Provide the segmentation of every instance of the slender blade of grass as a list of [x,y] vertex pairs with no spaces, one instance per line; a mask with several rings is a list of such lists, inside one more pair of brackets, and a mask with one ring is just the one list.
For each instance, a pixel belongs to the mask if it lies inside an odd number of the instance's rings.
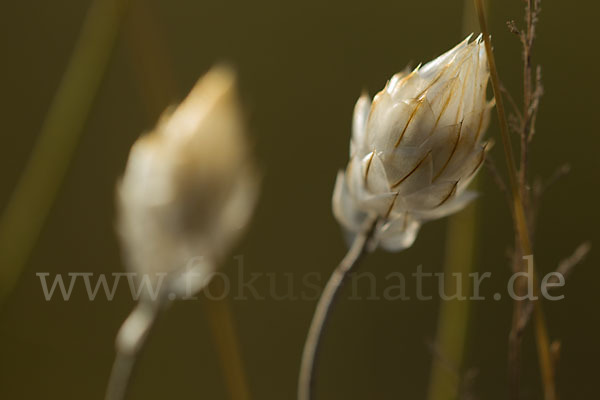
[[0,219],[0,304],[3,303],[14,287],[34,247],[66,174],[97,92],[105,72],[130,0],[94,0],[84,22],[81,32],[61,82],[53,99],[29,159]]
[[[436,337],[434,343],[434,356],[428,392],[428,400],[451,400],[459,398],[463,369],[463,363],[467,341],[470,311],[470,300],[451,300],[441,302],[438,318]],[[479,208],[477,204],[472,204],[458,214],[451,216],[448,220],[446,231],[446,242],[444,266],[445,292],[448,296],[456,293],[456,278],[461,281],[462,296],[470,297],[471,293],[470,287],[471,283],[469,275],[475,268],[477,241],[477,221]],[[465,0],[463,6],[463,36],[479,30],[476,11],[472,0]],[[470,184],[472,191],[477,189],[479,177]]]

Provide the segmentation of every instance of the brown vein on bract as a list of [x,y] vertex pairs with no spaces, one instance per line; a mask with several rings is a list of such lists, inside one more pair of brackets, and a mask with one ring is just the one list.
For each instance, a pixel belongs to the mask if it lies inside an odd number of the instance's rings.
[[394,149],[398,147],[406,132],[409,125],[416,114],[418,110],[423,103],[425,99],[426,98],[420,98],[417,104],[408,119],[402,131],[400,136],[394,146]]
[[[384,88],[384,89],[377,93],[375,95],[372,102],[368,117],[367,118],[367,122],[369,122],[371,118],[372,112],[375,108],[376,104],[381,100],[381,96],[384,94],[391,96],[387,91],[388,86],[390,82],[389,80]],[[405,81],[412,77],[418,70],[418,66],[416,69],[400,78],[395,87],[403,85]]]
[[424,93],[428,91],[443,75],[452,65],[455,69],[459,69],[467,60],[469,55],[465,54],[462,58],[457,61],[455,55],[453,59],[443,66],[438,74],[426,88],[421,91],[417,98],[421,97]]
[[455,194],[457,189],[458,181],[456,181],[448,195],[438,204],[433,208],[435,208],[439,207],[445,203]]
[[456,152],[461,135],[462,128],[464,120],[460,122],[460,123],[457,135],[456,134],[456,139],[454,143],[453,148],[448,158],[440,170],[434,177],[432,180],[432,183],[436,181],[438,179],[449,164],[452,158]]
[[375,151],[373,151],[369,159],[365,170],[364,180],[365,188],[367,185],[367,179],[368,175],[371,165],[373,158],[375,154]]
[[[470,54],[466,54],[458,61],[457,61],[453,71],[459,70],[457,75],[453,78],[454,80],[451,85],[450,92],[449,96],[447,98],[445,103],[442,108],[434,126],[430,133],[430,137],[433,133],[433,132],[437,127],[441,118],[449,104],[450,101],[453,96],[456,89],[456,82],[460,80],[460,71],[463,65],[468,61],[471,56]],[[462,102],[464,97],[465,87],[466,83],[471,72],[471,69],[467,69],[467,75],[463,79],[462,89],[459,104],[461,107],[461,109],[464,109]],[[456,121],[458,121],[459,116],[459,112],[457,110],[457,117]]]
[[386,219],[388,218],[399,195],[399,192],[396,192],[392,201],[386,213],[384,218]]
[[458,79],[458,77],[456,77],[454,81],[453,81],[451,85],[450,92],[447,97],[445,102],[442,107],[434,125],[429,134],[430,138],[437,127],[441,118],[448,106],[451,100],[454,95],[454,92],[456,88],[456,83]]
[[402,183],[419,168],[426,159],[431,155],[432,151],[431,149],[416,165],[410,172],[390,187],[392,188],[392,189],[398,186]]
[[[419,102],[413,111],[408,120],[401,134],[394,147],[397,148],[406,132],[409,125],[419,108],[425,100],[425,94],[432,86],[436,84],[450,67],[452,62],[446,64],[436,76],[416,97]],[[454,94],[455,88],[455,81],[452,85],[451,91],[439,115],[436,120],[435,124],[429,134],[430,137],[435,130],[445,110],[448,106],[450,101]],[[465,63],[469,56],[464,56],[454,68],[459,69]],[[418,70],[416,69],[405,78],[407,78],[411,76]]]
[[[434,124],[428,135],[428,139],[432,136],[434,132],[437,128],[442,115],[443,115],[451,100],[454,95],[454,92],[456,88],[456,82],[458,81],[459,75],[458,75],[452,80],[450,92]],[[464,92],[464,82],[463,84],[463,91],[461,95],[461,102]],[[430,100],[434,101],[438,98],[436,97]],[[459,114],[457,111],[457,120]]]
[[420,67],[420,65],[414,69],[414,70],[409,73],[405,75],[400,78],[399,79],[396,85],[396,87],[403,85],[406,81],[414,76]]
[[446,63],[448,64],[444,65],[436,77],[429,83],[427,87],[422,90],[416,97],[416,98],[420,98],[434,85],[438,82],[449,67],[450,67],[450,63]]
[[488,144],[488,142],[487,142],[482,146],[481,153],[481,157],[475,168],[472,171],[467,177],[469,177],[473,175],[477,171],[484,161],[485,159],[486,151]]
[[[455,123],[457,123],[460,116],[460,112],[464,113],[465,108],[463,102],[465,91],[466,84],[471,74],[471,68],[469,68],[466,74],[464,78],[463,76],[463,82],[461,94],[459,102],[459,107],[461,108],[457,112]],[[463,118],[464,120],[464,116],[463,114]]]

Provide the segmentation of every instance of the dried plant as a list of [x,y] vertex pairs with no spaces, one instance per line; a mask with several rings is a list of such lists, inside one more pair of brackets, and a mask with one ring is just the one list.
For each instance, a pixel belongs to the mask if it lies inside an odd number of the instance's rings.
[[447,216],[460,210],[474,198],[474,193],[465,190],[484,162],[487,145],[481,142],[493,103],[486,99],[488,75],[486,56],[481,36],[470,43],[470,37],[454,48],[414,71],[396,74],[375,97],[372,104],[366,94],[360,97],[355,108],[349,162],[345,172],[339,172],[333,196],[333,211],[338,221],[354,239],[351,248],[329,280],[317,306],[304,348],[298,390],[299,400],[313,399],[315,362],[321,335],[332,305],[345,278],[365,252],[378,246],[390,251],[400,251],[412,245],[422,223]]
[[398,251],[411,246],[422,223],[452,214],[463,208],[476,196],[466,189],[485,159],[487,144],[481,140],[489,119],[491,105],[485,97],[488,75],[484,49],[480,38],[470,43],[468,38],[454,48],[431,62],[410,72],[406,71],[395,75],[381,92],[376,95],[372,104],[366,93],[360,97],[355,107],[349,164],[346,171],[338,174],[333,199],[333,211],[338,221],[351,235],[359,233],[365,220],[374,217],[380,220],[374,234],[374,241],[387,250]]
[[[558,398],[555,379],[555,366],[560,346],[559,342],[551,342],[539,296],[540,289],[535,269],[527,269],[522,259],[528,259],[533,265],[533,246],[536,218],[543,189],[549,184],[543,184],[538,181],[531,185],[528,161],[529,147],[536,131],[536,123],[543,90],[540,66],[533,67],[532,57],[537,25],[541,9],[541,0],[525,0],[525,26],[521,30],[514,21],[509,21],[507,25],[510,31],[519,37],[523,51],[523,93],[522,108],[520,109],[517,102],[501,85],[491,47],[481,0],[475,0],[488,54],[492,84],[498,107],[497,108],[507,164],[510,188],[509,205],[513,213],[515,230],[515,248],[512,257],[512,268],[515,273],[528,273],[528,279],[534,280],[534,296],[537,300],[526,301],[520,300],[523,296],[527,279],[522,278],[517,280],[515,290],[517,295],[514,301],[512,324],[509,339],[509,354],[508,358],[510,399],[516,400],[520,399],[521,355],[521,342],[522,334],[532,315],[535,322],[535,331],[539,362],[545,400],[554,400]],[[570,271],[574,265],[583,259],[589,250],[589,244],[584,244],[578,248],[574,255],[561,264],[561,272]],[[510,129],[519,137],[520,153],[518,169],[515,163],[511,144]],[[513,113],[507,119],[503,101],[503,93],[513,109]],[[504,191],[507,186],[499,175],[496,168],[492,166],[495,178]],[[554,181],[569,169],[562,166],[549,182]]]

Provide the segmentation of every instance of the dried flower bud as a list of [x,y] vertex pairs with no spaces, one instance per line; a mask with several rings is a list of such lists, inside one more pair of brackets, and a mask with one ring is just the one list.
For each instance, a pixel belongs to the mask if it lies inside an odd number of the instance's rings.
[[119,230],[129,267],[136,272],[150,275],[167,274],[172,290],[181,294],[184,286],[187,294],[199,290],[215,267],[216,262],[229,248],[241,229],[245,226],[254,206],[257,190],[257,176],[251,161],[242,118],[235,91],[235,81],[233,72],[223,67],[216,67],[201,78],[184,101],[170,113],[163,116],[154,130],[138,139],[131,149],[126,169],[118,188]]
[[338,174],[333,197],[333,213],[345,229],[351,233],[359,232],[367,215],[378,217],[380,221],[374,237],[381,246],[391,251],[397,251],[411,246],[422,223],[448,215],[462,209],[475,195],[465,189],[484,161],[487,146],[480,141],[487,126],[492,103],[486,100],[487,81],[489,76],[485,50],[481,37],[469,44],[470,37],[454,48],[421,67],[394,75],[383,90],[375,96],[372,104],[367,95],[362,95],[355,106],[349,164],[345,171]]

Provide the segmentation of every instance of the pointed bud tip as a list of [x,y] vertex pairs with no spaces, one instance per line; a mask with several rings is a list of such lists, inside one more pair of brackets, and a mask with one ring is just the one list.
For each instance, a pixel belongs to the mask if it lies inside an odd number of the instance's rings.
[[180,107],[184,109],[187,103],[195,104],[209,100],[216,102],[229,98],[235,94],[236,76],[234,69],[227,64],[218,64],[210,69],[204,76],[200,77]]

